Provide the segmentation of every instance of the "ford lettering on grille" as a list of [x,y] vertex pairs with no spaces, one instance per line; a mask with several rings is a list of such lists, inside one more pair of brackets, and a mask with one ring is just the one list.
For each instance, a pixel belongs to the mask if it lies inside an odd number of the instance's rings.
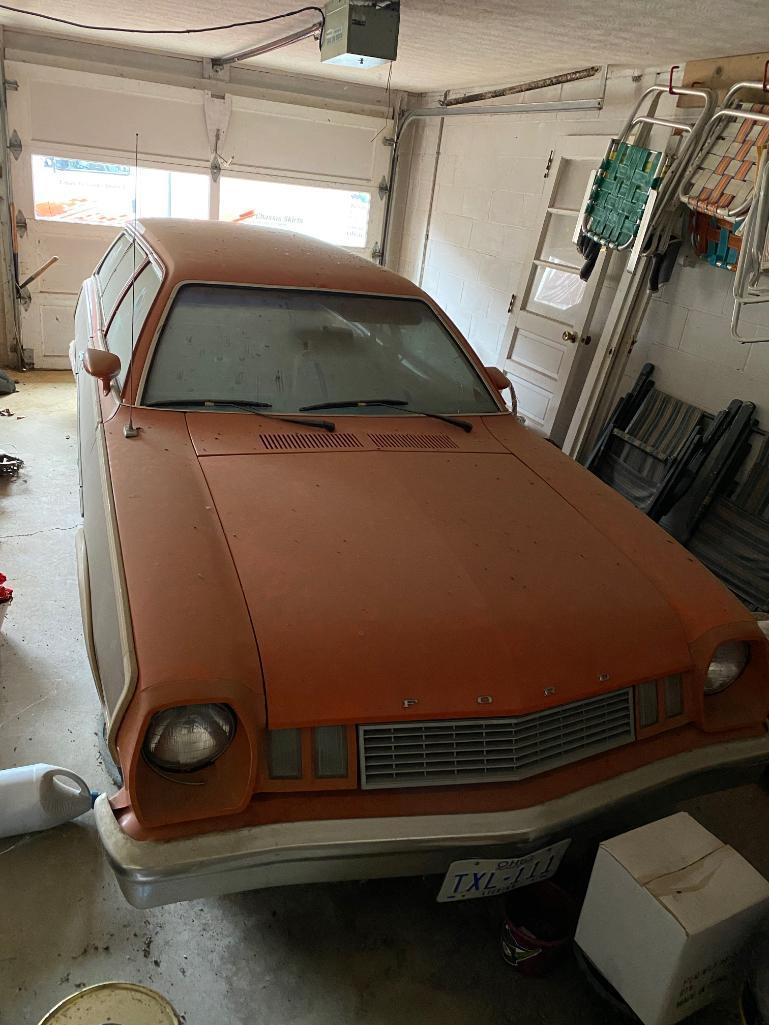
[[632,688],[627,689],[517,717],[461,719],[362,725],[358,727],[362,787],[366,789],[519,780],[630,742],[635,737]]

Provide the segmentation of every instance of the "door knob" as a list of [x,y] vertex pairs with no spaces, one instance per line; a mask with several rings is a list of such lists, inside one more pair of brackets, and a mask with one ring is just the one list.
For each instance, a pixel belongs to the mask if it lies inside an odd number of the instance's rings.
[[567,341],[574,343],[577,341],[577,333],[573,331],[565,330],[562,335],[562,340]]

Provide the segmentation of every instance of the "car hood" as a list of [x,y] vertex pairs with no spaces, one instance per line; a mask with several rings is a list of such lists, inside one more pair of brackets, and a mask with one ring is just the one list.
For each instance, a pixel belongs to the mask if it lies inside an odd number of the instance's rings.
[[[317,451],[289,450],[224,437],[212,416],[188,415],[190,435],[228,542],[253,623],[264,675],[269,723],[273,728],[313,724],[527,713],[687,668],[691,658],[681,622],[657,585],[546,482],[483,428],[422,450],[371,443]],[[322,436],[299,429],[303,439]]]

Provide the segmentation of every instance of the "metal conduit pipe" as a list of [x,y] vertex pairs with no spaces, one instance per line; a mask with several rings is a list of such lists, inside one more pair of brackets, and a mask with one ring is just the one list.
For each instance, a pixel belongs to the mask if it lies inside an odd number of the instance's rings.
[[212,59],[212,65],[220,67],[253,57],[259,56],[288,46],[314,36],[318,39],[322,28],[322,22],[318,21],[306,28],[298,30],[292,33],[252,47],[236,51],[222,57]]
[[450,107],[440,106],[428,108],[414,108],[406,111],[400,119],[397,125],[391,154],[389,176],[389,190],[386,195],[379,263],[384,266],[386,262],[393,203],[396,191],[396,182],[400,147],[405,131],[409,125],[421,119],[434,118],[451,118],[465,116],[505,115],[525,113],[540,113],[556,111],[583,110],[600,110],[603,106],[603,98],[585,99],[494,105],[479,107],[454,106]]
[[597,75],[602,68],[599,66],[592,66],[578,70],[506,87],[478,92],[445,99],[441,105],[447,107],[465,104],[553,87],[586,79]]

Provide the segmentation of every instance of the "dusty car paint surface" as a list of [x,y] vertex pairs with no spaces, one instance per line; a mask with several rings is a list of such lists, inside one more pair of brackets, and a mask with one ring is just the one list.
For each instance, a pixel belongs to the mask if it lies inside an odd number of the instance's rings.
[[[97,279],[84,285],[73,357],[78,372],[87,582],[94,593],[108,579],[118,599],[90,601],[95,664],[113,751],[124,774],[124,787],[111,803],[123,831],[138,839],[162,839],[275,822],[492,811],[531,807],[643,766],[721,741],[763,736],[767,706],[767,645],[749,612],[682,548],[603,484],[517,422],[507,411],[476,356],[449,320],[411,282],[329,247],[279,232],[209,223],[153,221],[137,227],[143,256],[156,267],[162,283],[137,336],[130,372],[107,392],[76,363],[78,351],[109,347],[109,313],[101,310]],[[334,432],[236,408],[144,408],[141,395],[162,319],[185,281],[405,297],[426,303],[464,354],[489,404],[487,413],[461,413],[473,430],[392,409],[303,413],[333,422]],[[513,719],[612,694],[658,680],[658,721],[641,725],[633,689],[632,740],[516,779],[369,790],[360,785],[360,728],[366,724]],[[185,777],[158,771],[141,752],[151,718],[162,709],[213,702],[227,705],[238,719],[234,740],[222,757]],[[704,676],[716,646],[734,638],[751,644],[751,663],[722,694],[703,697]],[[343,726],[348,753],[346,774],[323,779],[314,760],[314,729]],[[301,773],[291,779],[271,775],[268,731],[300,730]],[[663,680],[681,677],[682,708],[666,715]],[[126,438],[130,401],[137,435]]]

